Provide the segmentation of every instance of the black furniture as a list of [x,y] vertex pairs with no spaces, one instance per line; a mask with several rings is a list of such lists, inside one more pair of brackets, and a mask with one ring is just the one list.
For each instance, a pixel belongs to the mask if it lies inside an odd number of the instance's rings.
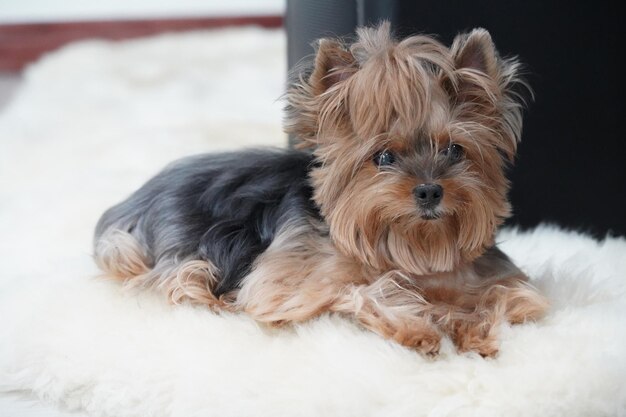
[[600,237],[608,233],[626,235],[626,134],[623,126],[626,94],[622,75],[623,47],[623,19],[616,1],[582,2],[532,1],[440,1],[392,0],[386,1],[364,0],[287,0],[288,65],[293,66],[301,57],[313,53],[310,43],[320,36],[352,36],[355,26],[375,23],[382,19],[390,20],[396,33],[401,36],[416,33],[435,34],[448,45],[457,33],[479,26],[489,29],[501,55],[517,55],[526,66],[529,81],[535,92],[535,100],[526,112],[523,136],[516,164],[510,175],[513,184],[511,196],[515,214],[508,224],[529,227],[545,222],[592,233]]

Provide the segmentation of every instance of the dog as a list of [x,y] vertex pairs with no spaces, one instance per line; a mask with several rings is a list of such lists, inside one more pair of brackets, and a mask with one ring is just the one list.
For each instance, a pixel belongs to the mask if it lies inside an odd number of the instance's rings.
[[172,303],[191,302],[218,311],[244,312],[260,322],[275,325],[299,323],[329,312],[343,315],[381,336],[430,356],[438,353],[442,337],[449,337],[460,352],[474,351],[486,357],[498,354],[498,325],[540,319],[547,309],[547,300],[529,283],[527,278],[495,244],[496,229],[510,214],[506,168],[513,162],[521,135],[524,86],[518,61],[500,57],[487,30],[478,29],[457,36],[449,48],[430,36],[417,35],[398,41],[392,36],[388,22],[375,27],[358,29],[354,43],[326,38],[318,41],[313,66],[293,78],[287,89],[285,131],[296,136],[299,150],[255,149],[189,157],[172,163],[124,201],[106,211],[97,224],[95,236],[95,261],[106,273],[135,288],[155,288],[164,292]]

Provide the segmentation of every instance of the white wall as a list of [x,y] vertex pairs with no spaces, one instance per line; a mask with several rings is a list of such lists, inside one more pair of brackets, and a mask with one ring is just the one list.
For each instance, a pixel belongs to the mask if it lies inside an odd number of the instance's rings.
[[271,15],[284,14],[286,0],[0,0],[0,23],[49,22],[80,20],[166,18],[189,17],[231,16],[264,15]]

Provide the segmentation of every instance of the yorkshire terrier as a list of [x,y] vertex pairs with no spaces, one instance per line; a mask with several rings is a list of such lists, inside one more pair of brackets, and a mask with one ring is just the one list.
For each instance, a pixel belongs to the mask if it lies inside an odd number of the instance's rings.
[[528,283],[528,279],[495,244],[496,228],[510,215],[506,166],[513,161],[521,133],[523,104],[519,62],[499,57],[488,32],[480,28],[457,36],[450,48],[428,36],[412,36],[398,42],[392,37],[387,22],[376,28],[360,28],[355,43],[320,39],[312,68],[294,79],[288,87],[285,130],[297,137],[301,150],[252,150],[195,156],[172,163],[123,202],[109,209],[98,222],[95,238],[95,258],[101,269],[135,287],[161,289],[173,303],[187,301],[218,310],[244,312],[262,323],[281,324],[302,322],[328,312],[350,316],[366,329],[426,354],[437,354],[442,336],[449,336],[460,351],[475,351],[484,356],[495,356],[499,347],[497,333],[500,323],[519,323],[540,318],[548,306],[545,298]]

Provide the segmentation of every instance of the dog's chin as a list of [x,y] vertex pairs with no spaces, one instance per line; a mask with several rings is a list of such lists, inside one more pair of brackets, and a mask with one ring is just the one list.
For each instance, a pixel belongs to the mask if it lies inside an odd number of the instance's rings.
[[435,221],[441,218],[443,214],[433,211],[425,211],[420,214],[420,218],[425,221]]

